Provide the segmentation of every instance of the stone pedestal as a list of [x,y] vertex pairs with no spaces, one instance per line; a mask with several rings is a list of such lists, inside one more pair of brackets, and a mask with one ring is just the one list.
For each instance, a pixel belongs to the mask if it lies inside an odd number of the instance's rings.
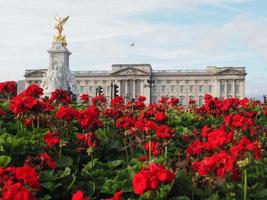
[[77,95],[78,94],[78,90],[76,81],[74,76],[71,72],[69,68],[69,57],[71,53],[66,47],[61,44],[63,43],[56,43],[54,42],[52,46],[48,51],[49,55],[49,66],[45,76],[43,77],[41,86],[44,90],[44,94],[48,96],[50,96],[51,92],[52,92],[57,89],[68,90]]

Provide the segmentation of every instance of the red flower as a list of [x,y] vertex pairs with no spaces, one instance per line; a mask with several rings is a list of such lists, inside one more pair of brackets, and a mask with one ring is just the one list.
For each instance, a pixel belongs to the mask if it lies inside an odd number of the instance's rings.
[[29,118],[25,118],[24,121],[24,125],[27,125],[25,126],[31,127],[32,126],[32,122]]
[[22,184],[18,182],[19,183],[12,183],[14,182],[10,180],[5,183],[5,184],[2,191],[2,196],[1,200],[34,200],[36,199],[30,192],[27,188],[22,186]]
[[17,83],[14,81],[7,81],[5,82],[1,82],[0,85],[0,93],[5,94],[7,94],[11,96],[15,96],[17,93]]
[[[217,129],[213,131],[208,134],[208,146],[210,146],[212,148],[218,148],[225,144],[227,144],[229,140],[228,136],[224,130],[220,129]],[[229,136],[231,136],[230,133]]]
[[41,161],[46,163],[50,168],[54,170],[55,169],[57,165],[55,161],[53,161],[51,157],[46,153],[41,153],[43,154],[40,154]]
[[84,195],[83,192],[79,191],[77,191],[77,192],[73,194],[72,199],[73,200],[90,200],[89,197]]
[[93,105],[97,106],[98,105],[102,105],[106,103],[106,99],[105,96],[101,95],[99,96],[93,97],[92,100]]
[[168,127],[170,126],[167,125],[161,125],[157,127],[156,132],[157,138],[162,139],[170,139],[172,136],[174,132],[174,130]]
[[133,117],[123,116],[121,118],[116,121],[116,127],[119,128],[124,129],[128,129],[133,127],[135,123],[135,119]]
[[87,94],[83,94],[80,96],[80,100],[84,102],[89,102],[89,95]]
[[7,113],[2,109],[0,107],[0,116],[5,115]]
[[157,122],[161,122],[167,120],[167,116],[163,113],[165,112],[159,112],[155,114],[155,121]]
[[40,182],[37,174],[34,168],[33,168],[29,166],[22,166],[24,167],[19,167],[15,169],[15,175],[18,180],[22,180],[24,184],[28,184],[29,185],[33,188],[38,189],[40,188]]
[[102,123],[99,119],[99,116],[100,112],[98,108],[94,105],[90,105],[89,107],[84,110],[80,111],[79,118],[78,120],[80,124],[83,129],[88,129],[90,130],[95,129],[99,127],[102,127]]
[[26,88],[22,93],[24,95],[28,96],[32,96],[38,98],[42,95],[43,95],[43,89],[41,88],[37,85],[33,84],[32,84]]
[[145,162],[147,160],[147,156],[145,155],[138,157],[138,160],[142,162]]
[[171,106],[177,106],[179,103],[179,99],[174,97],[171,97],[170,102]]
[[[161,152],[161,150],[159,146],[159,142],[153,142],[152,140],[151,145],[151,151],[154,156],[156,156],[160,154]],[[147,151],[149,151],[149,142],[147,142],[146,144],[145,142],[144,149]]]
[[154,190],[158,189],[159,184],[162,183],[167,183],[173,181],[175,178],[175,174],[170,171],[166,170],[165,166],[158,164],[151,164],[146,168],[142,168],[140,172],[136,173],[133,177],[132,181],[133,189],[135,193],[136,194],[141,195],[145,192],[149,190]]
[[55,118],[59,120],[62,119],[67,120],[65,121],[69,122],[73,120],[78,118],[79,114],[79,112],[75,109],[71,107],[61,106],[57,111],[55,115]]
[[138,173],[133,176],[132,184],[133,186],[133,190],[135,194],[141,195],[145,192],[150,188],[150,178],[148,174],[150,173],[148,172],[146,172],[142,171]]
[[50,100],[52,103],[53,101],[59,104],[69,104],[71,102],[71,98],[70,93],[71,92],[59,89],[56,89],[55,91],[51,93]]
[[99,142],[99,141],[95,134],[94,134],[90,132],[86,134],[77,134],[76,136],[77,140],[84,141],[85,143],[88,147],[92,147],[95,148]]
[[114,194],[112,198],[108,198],[105,200],[123,200],[123,191],[119,191],[115,193]]
[[49,131],[44,137],[44,141],[50,148],[54,148],[52,147],[60,142],[60,138],[53,133]]
[[146,101],[146,97],[144,96],[139,96],[138,99],[138,101],[145,102]]
[[12,112],[16,114],[25,112],[30,111],[40,111],[39,102],[38,100],[31,96],[15,96],[17,97],[13,98],[11,102],[9,107]]

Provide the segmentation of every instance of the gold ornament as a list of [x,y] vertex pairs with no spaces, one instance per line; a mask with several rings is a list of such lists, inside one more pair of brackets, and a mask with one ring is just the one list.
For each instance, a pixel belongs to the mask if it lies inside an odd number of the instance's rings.
[[64,18],[58,17],[59,16],[55,17],[56,23],[55,25],[56,33],[54,37],[54,41],[52,42],[56,43],[60,43],[63,45],[61,46],[65,46],[67,45],[66,40],[66,39],[65,35],[62,35],[63,29],[63,27],[66,22],[69,18],[69,16],[68,16]]

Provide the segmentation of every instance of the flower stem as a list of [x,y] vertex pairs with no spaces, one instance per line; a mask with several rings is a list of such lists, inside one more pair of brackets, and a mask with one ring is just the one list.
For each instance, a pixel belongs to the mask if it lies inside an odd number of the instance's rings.
[[123,138],[125,148],[126,160],[128,163],[128,150],[126,142],[126,138],[124,136],[124,140]]
[[243,192],[243,196],[244,198],[242,199],[247,200],[247,169],[245,168],[243,172],[244,174],[244,179]]

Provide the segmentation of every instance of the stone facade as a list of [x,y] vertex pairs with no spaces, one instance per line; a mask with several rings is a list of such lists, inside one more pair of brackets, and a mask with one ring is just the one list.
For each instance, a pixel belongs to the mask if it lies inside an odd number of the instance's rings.
[[[95,96],[97,87],[102,86],[104,90],[104,93],[108,100],[111,98],[111,83],[117,84],[119,87],[119,95],[124,96],[126,101],[141,95],[147,98],[147,103],[149,103],[150,96],[152,102],[158,101],[163,96],[173,96],[178,97],[183,104],[186,105],[190,99],[195,99],[197,103],[201,105],[203,103],[204,95],[207,93],[221,98],[232,97],[242,98],[245,97],[245,81],[246,73],[244,67],[218,67],[210,66],[205,69],[199,70],[152,70],[151,64],[113,64],[110,71],[75,71],[73,72],[77,82],[80,94],[83,93],[87,93],[91,96]],[[47,69],[40,69],[38,70],[26,70],[25,75],[25,87],[33,83],[41,85],[41,81]],[[152,80],[154,82],[149,88],[148,80]]]

